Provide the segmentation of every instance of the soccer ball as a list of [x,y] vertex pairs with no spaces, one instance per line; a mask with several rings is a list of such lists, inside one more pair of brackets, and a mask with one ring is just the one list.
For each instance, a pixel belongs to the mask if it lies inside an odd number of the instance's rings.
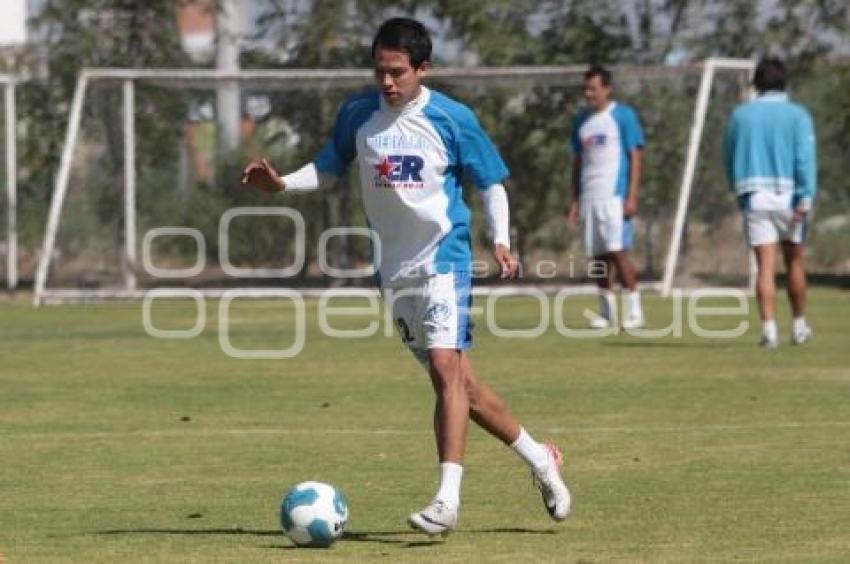
[[328,484],[311,481],[307,481],[297,485],[287,492],[281,503],[280,516],[282,530],[297,546],[316,547],[328,547],[341,537],[344,531],[348,516],[347,502],[341,491]]

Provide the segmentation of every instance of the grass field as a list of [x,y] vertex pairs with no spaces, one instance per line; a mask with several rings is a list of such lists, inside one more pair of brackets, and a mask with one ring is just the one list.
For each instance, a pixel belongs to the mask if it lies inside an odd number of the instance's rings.
[[[788,312],[780,308],[782,346],[775,351],[758,350],[755,308],[750,308],[748,334],[732,340],[702,339],[687,330],[682,338],[640,339],[626,335],[597,339],[567,339],[551,328],[536,339],[504,339],[480,329],[472,356],[481,374],[499,390],[528,429],[538,438],[557,440],[565,454],[567,476],[574,494],[574,512],[566,523],[550,522],[524,466],[511,451],[475,429],[470,434],[460,529],[445,540],[433,540],[408,531],[405,516],[431,499],[437,478],[431,431],[432,396],[427,379],[396,339],[334,340],[319,334],[315,302],[307,303],[307,343],[302,353],[291,360],[236,360],[221,352],[217,334],[217,303],[209,302],[206,330],[195,339],[161,341],[144,333],[140,303],[31,308],[24,299],[0,304],[0,561],[15,562],[472,562],[745,561],[847,562],[850,558],[850,303],[847,292],[819,289],[811,295],[810,316],[818,337],[809,347],[788,347]],[[308,478],[332,482],[347,494],[351,513],[348,538],[328,550],[295,549],[279,531],[276,511],[285,488]],[[291,343],[292,309],[283,302],[233,302],[231,332],[234,344],[247,350]],[[505,329],[537,325],[535,302],[508,298],[499,301],[498,322]],[[190,328],[195,316],[193,303],[158,304],[153,309],[157,327]],[[671,317],[670,301],[646,297],[649,322],[663,326]],[[706,322],[714,328],[735,326],[735,317]],[[335,320],[335,326],[363,327],[364,319]],[[578,326],[579,314],[573,306],[565,317]]]

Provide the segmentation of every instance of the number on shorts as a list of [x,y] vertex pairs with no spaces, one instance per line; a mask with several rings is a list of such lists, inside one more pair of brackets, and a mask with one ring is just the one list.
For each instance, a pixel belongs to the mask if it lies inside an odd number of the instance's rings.
[[397,318],[396,322],[402,339],[402,343],[408,343],[413,342],[414,339],[406,322],[403,318]]

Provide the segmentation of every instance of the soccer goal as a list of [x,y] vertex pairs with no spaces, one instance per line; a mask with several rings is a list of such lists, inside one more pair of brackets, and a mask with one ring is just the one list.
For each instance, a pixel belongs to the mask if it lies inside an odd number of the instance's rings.
[[[228,288],[241,287],[244,295],[264,296],[294,286],[307,295],[338,285],[371,286],[368,266],[371,243],[353,173],[322,195],[284,195],[268,198],[238,188],[239,171],[250,155],[266,155],[285,173],[312,159],[331,129],[336,110],[346,96],[373,84],[371,69],[271,70],[222,73],[214,70],[84,69],[78,77],[35,278],[33,303],[142,298],[154,288],[158,297],[221,296]],[[732,207],[718,155],[720,126],[733,106],[747,97],[751,62],[712,59],[700,64],[680,66],[613,66],[616,99],[636,107],[648,137],[635,256],[645,287],[670,291],[680,278],[693,285],[718,285],[710,276],[724,270],[710,261],[742,261],[702,251],[715,244],[712,233],[727,235],[726,218]],[[570,199],[569,127],[582,102],[583,66],[434,69],[426,83],[472,106],[510,167],[513,223],[524,269],[523,283],[551,289],[587,282],[580,234],[568,231],[563,213]],[[224,135],[216,93],[224,87],[238,90],[240,125],[235,151]],[[484,225],[473,225],[475,254],[485,256]],[[484,293],[494,277],[484,264]],[[746,280],[747,258],[736,268]]]
[[3,91],[2,103],[3,107],[2,118],[4,135],[2,140],[4,157],[3,166],[5,185],[4,196],[1,201],[4,209],[3,218],[5,225],[3,230],[5,239],[0,250],[5,260],[2,261],[3,275],[8,290],[14,290],[18,283],[17,203],[16,110],[15,106],[16,86],[16,78],[8,75],[0,75],[0,85]]
[[[663,296],[669,296],[673,289],[681,254],[683,237],[686,229],[686,220],[697,168],[708,112],[712,89],[718,74],[727,71],[738,73],[747,79],[745,83],[739,85],[742,99],[750,92],[749,83],[756,64],[750,60],[712,58],[705,61],[696,100],[693,123],[691,128],[684,168],[680,187],[673,228],[666,259],[663,277],[660,290]],[[752,287],[754,267],[752,257],[748,256],[747,261],[749,273],[747,286]],[[740,237],[734,237],[740,242]],[[730,231],[735,232],[734,228]]]

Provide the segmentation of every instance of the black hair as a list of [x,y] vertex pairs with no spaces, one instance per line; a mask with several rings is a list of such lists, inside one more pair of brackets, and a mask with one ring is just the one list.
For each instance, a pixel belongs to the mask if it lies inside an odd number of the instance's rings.
[[379,27],[372,44],[372,57],[374,58],[378,47],[407,52],[409,57],[412,68],[418,68],[424,63],[430,61],[431,57],[432,45],[429,33],[422,23],[412,19],[399,17],[387,20]]
[[585,73],[584,76],[585,81],[589,80],[597,76],[600,78],[601,83],[605,86],[610,86],[612,82],[612,73],[601,65],[592,64]]
[[757,65],[754,76],[753,84],[758,92],[777,91],[784,91],[786,87],[787,75],[787,71],[783,62],[779,59],[775,57],[768,57],[762,59]]

